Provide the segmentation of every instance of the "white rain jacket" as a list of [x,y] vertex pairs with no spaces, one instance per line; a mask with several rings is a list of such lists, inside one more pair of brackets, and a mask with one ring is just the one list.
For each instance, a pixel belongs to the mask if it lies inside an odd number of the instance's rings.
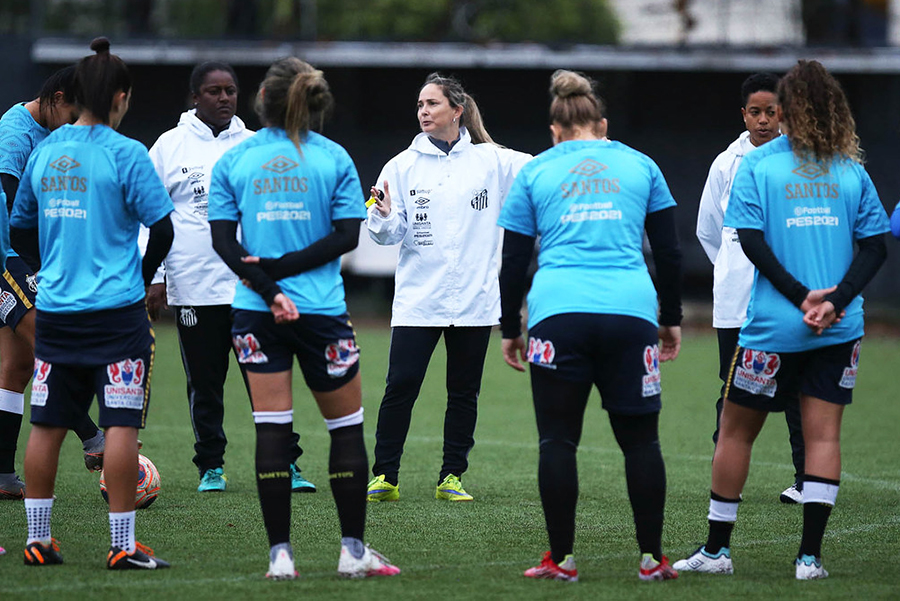
[[391,326],[488,326],[499,324],[500,302],[498,277],[501,231],[497,224],[501,207],[519,169],[530,159],[530,155],[486,143],[474,145],[465,128],[460,128],[461,137],[448,154],[437,148],[424,133],[417,134],[409,148],[386,163],[377,182],[378,189],[388,180],[392,203],[390,214],[384,219],[373,204],[368,211],[367,226],[372,239],[383,245],[401,244],[396,274]]
[[755,268],[743,252],[735,228],[723,227],[724,216],[728,205],[733,180],[742,158],[756,147],[750,142],[749,132],[745,131],[722,152],[712,163],[701,197],[698,214],[696,234],[714,267],[713,302],[713,328],[740,328],[745,319],[753,282]]
[[233,299],[237,277],[225,264],[213,249],[208,219],[208,197],[211,172],[215,163],[226,151],[254,134],[237,115],[233,117],[228,129],[223,131],[216,138],[208,126],[197,117],[193,109],[182,114],[177,127],[162,134],[149,151],[150,157],[175,207],[171,217],[175,234],[172,247],[154,281],[160,283],[164,272],[166,280],[168,304],[176,306],[199,305],[230,305]]

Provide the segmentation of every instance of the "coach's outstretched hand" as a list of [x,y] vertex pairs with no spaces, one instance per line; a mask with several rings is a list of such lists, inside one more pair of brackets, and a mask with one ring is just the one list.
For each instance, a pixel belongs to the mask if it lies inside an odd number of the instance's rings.
[[658,330],[660,339],[659,356],[660,361],[664,362],[676,359],[680,351],[681,341],[682,335],[680,326],[660,326]]
[[382,217],[388,217],[391,211],[391,200],[388,181],[386,179],[383,183],[384,188],[383,193],[374,186],[371,187],[370,192],[371,197],[377,198],[375,205],[376,209],[378,210]]
[[505,362],[510,366],[520,372],[526,371],[523,362],[527,364],[526,347],[524,339],[521,335],[516,338],[504,338],[502,341],[502,351]]

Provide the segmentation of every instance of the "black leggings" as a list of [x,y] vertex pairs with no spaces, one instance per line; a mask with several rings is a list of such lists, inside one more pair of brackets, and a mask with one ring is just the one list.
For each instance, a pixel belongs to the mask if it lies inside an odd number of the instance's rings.
[[[592,386],[591,382],[577,382],[560,379],[547,369],[531,367],[531,380],[540,444],[539,469],[539,486],[553,560],[559,563],[574,549],[575,513],[578,495],[577,448],[581,438],[585,408]],[[665,469],[658,438],[658,412],[642,415],[608,414],[617,441],[624,454],[627,486],[633,512],[638,544],[642,553],[651,553],[658,561],[661,556],[661,541],[666,485]]]
[[385,474],[387,482],[397,484],[400,461],[410,425],[412,410],[420,391],[430,359],[439,339],[443,335],[447,352],[446,382],[447,402],[444,425],[443,462],[438,482],[449,474],[461,476],[468,468],[467,456],[474,445],[474,433],[477,417],[477,405],[486,353],[490,337],[491,327],[395,327],[392,332],[389,367],[385,393],[379,411],[376,433],[375,460],[373,466],[373,475]]

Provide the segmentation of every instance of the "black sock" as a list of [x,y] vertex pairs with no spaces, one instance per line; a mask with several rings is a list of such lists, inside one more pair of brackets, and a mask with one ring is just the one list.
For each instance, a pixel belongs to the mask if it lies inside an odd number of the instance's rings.
[[20,431],[23,416],[21,414],[4,411],[0,411],[0,473],[11,473],[15,471],[15,456],[17,448],[17,441]]
[[824,503],[805,503],[803,506],[803,532],[798,554],[798,558],[802,555],[811,555],[815,557],[821,557],[821,545],[828,519],[832,510],[832,506]]
[[256,423],[256,460],[257,486],[263,518],[270,546],[290,541],[291,496],[290,451],[292,424]]
[[559,440],[545,440],[540,442],[539,473],[539,489],[545,517],[551,552],[551,557],[556,564],[561,563],[567,554],[571,554],[574,546],[576,505],[579,490],[576,453],[577,447],[574,442]]
[[[821,557],[821,545],[825,530],[833,505],[822,502],[807,502],[803,504],[804,516],[802,537],[798,554],[798,558],[802,555],[811,555],[815,557]],[[804,481],[812,483],[819,483],[839,487],[839,481],[805,474]]]
[[722,522],[709,520],[709,533],[707,541],[705,545],[705,550],[709,553],[713,555],[717,553],[724,547],[730,548],[730,539],[734,526],[734,522]]
[[350,537],[363,540],[366,515],[366,501],[368,464],[362,423],[330,430],[331,444],[329,462],[329,479],[341,526],[342,538]]
[[662,560],[661,539],[663,523],[666,488],[666,479],[665,468],[658,440],[658,413],[637,417],[610,414],[610,420],[618,443],[624,454],[627,486],[636,530],[636,537],[641,553],[649,553],[658,561]]
[[83,442],[96,436],[98,432],[98,428],[89,415],[86,412],[84,416],[72,430],[75,432],[79,439]]

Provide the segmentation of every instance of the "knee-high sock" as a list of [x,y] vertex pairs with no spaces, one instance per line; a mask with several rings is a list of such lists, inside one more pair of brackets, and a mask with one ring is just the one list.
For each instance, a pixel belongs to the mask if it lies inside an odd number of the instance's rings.
[[804,516],[802,537],[798,555],[811,555],[815,557],[821,557],[821,545],[828,519],[835,503],[839,488],[839,481],[830,479],[822,478],[806,474],[804,478],[803,501]]
[[15,472],[15,458],[18,437],[20,432],[24,409],[24,394],[2,389],[0,389],[0,474]]
[[357,412],[341,418],[326,421],[331,438],[329,465],[329,479],[341,526],[342,538],[352,538],[363,540],[365,527],[368,466],[367,455],[363,435],[363,409]]
[[256,444],[256,461],[257,485],[261,508],[270,546],[290,541],[291,498],[290,451],[292,428],[292,411],[280,412],[253,412],[257,435]]

